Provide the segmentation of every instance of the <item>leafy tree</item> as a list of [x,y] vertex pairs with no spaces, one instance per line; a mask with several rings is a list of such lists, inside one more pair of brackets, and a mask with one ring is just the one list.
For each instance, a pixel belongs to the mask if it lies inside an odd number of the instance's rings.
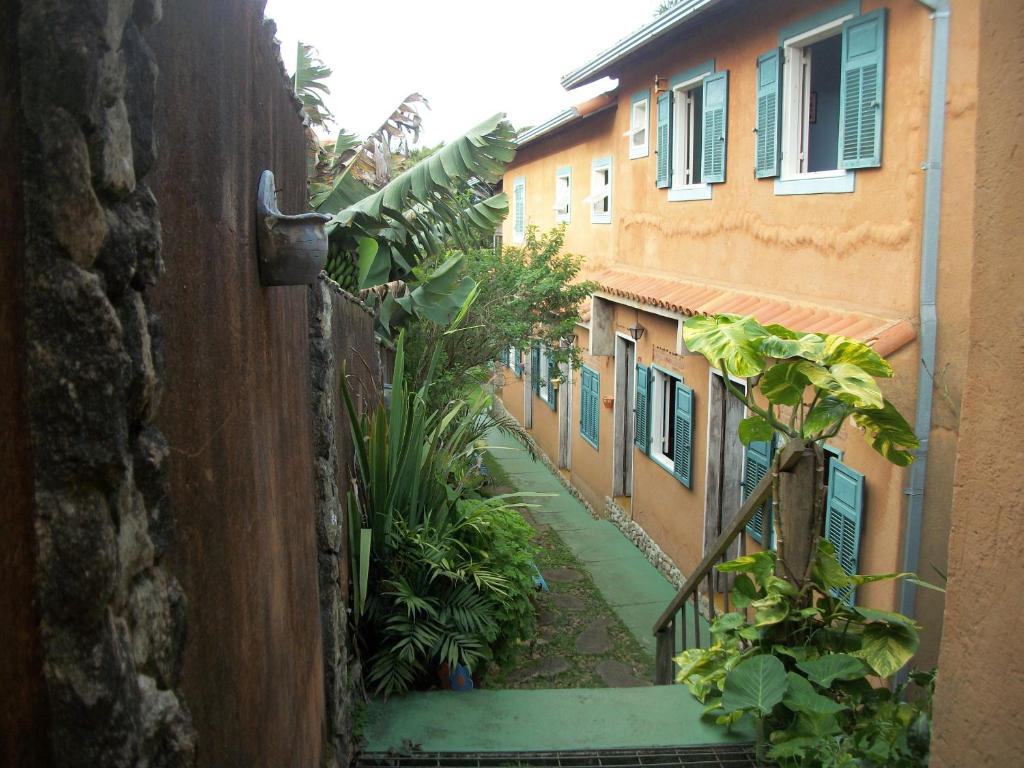
[[525,348],[531,338],[538,338],[551,349],[553,361],[579,365],[579,349],[561,342],[574,338],[580,307],[596,288],[595,284],[579,280],[582,258],[562,251],[565,231],[564,225],[541,234],[532,225],[527,230],[522,246],[507,246],[498,251],[492,248],[470,250],[465,254],[466,276],[479,287],[458,326],[446,329],[431,323],[417,322],[408,327],[408,345],[413,381],[421,381],[425,376],[434,350],[440,350],[441,360],[436,397],[454,398],[489,378],[493,360],[506,359],[509,346]]

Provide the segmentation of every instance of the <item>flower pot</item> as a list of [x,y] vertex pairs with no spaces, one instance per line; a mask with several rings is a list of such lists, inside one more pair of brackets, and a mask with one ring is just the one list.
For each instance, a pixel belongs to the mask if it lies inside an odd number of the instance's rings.
[[614,397],[606,395],[602,397],[602,402],[605,408],[612,409],[614,404]]

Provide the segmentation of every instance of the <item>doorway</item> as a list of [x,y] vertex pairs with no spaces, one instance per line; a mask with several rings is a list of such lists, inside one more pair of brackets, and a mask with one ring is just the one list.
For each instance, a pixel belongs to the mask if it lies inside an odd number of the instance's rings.
[[[744,448],[739,438],[738,428],[745,415],[745,405],[727,391],[721,372],[712,370],[709,379],[708,416],[708,439],[703,553],[706,553],[738,512],[742,504],[744,456]],[[727,559],[731,559],[739,555],[739,541],[735,541],[726,552]],[[732,380],[732,385],[745,392],[745,383]]]
[[615,348],[614,437],[613,464],[613,496],[628,497],[632,495],[634,411],[635,385],[635,342],[628,337],[617,335]]

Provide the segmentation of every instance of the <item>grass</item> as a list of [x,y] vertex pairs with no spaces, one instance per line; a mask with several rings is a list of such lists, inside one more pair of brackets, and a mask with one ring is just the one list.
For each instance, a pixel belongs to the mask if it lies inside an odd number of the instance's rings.
[[[579,572],[582,578],[572,582],[549,582],[549,593],[540,592],[537,596],[538,607],[550,611],[554,616],[553,622],[545,626],[539,626],[537,636],[523,644],[522,651],[513,665],[489,670],[484,686],[491,689],[598,688],[607,686],[595,670],[602,661],[615,660],[627,666],[634,677],[646,681],[653,680],[653,659],[626,628],[594,584],[586,567],[570,550],[555,530],[536,523],[527,510],[523,510],[524,516],[534,528],[533,543],[538,547],[537,566],[542,571],[557,568],[570,568]],[[601,618],[607,619],[611,649],[605,654],[582,654],[575,647],[576,639],[591,623]],[[540,658],[559,656],[569,662],[569,669],[555,676],[518,680],[515,674]],[[519,490],[489,453],[485,453],[484,458],[493,492],[502,493]],[[549,594],[572,594],[583,603],[580,611],[561,610],[550,602]]]

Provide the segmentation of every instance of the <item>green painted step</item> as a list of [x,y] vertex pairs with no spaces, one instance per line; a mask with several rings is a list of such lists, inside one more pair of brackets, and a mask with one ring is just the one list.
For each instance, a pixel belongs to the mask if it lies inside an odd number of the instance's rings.
[[363,753],[407,752],[413,744],[423,752],[503,753],[573,750],[628,749],[745,743],[755,738],[752,729],[736,728],[731,732],[700,719],[703,707],[682,685],[643,688],[473,691],[467,692],[437,691],[413,693],[387,700],[373,699],[368,705],[365,725]]

